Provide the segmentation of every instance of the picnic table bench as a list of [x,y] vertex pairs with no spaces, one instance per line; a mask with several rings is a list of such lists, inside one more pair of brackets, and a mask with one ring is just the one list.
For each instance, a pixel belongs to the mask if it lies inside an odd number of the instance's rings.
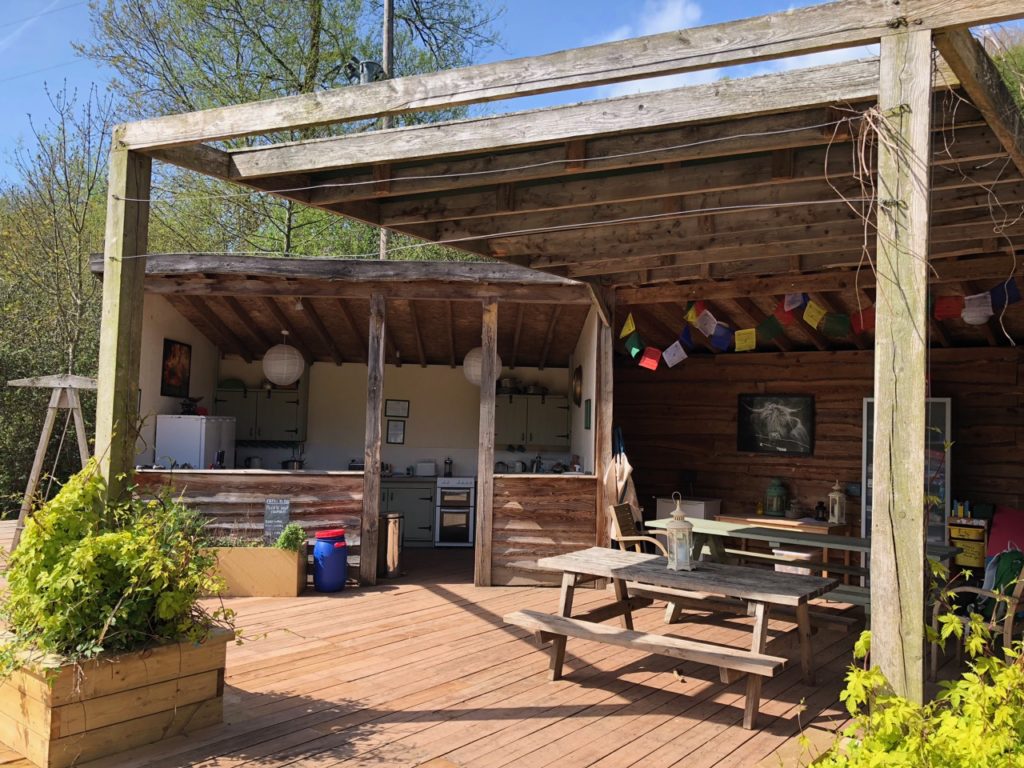
[[[550,679],[560,680],[568,636],[600,642],[717,667],[723,682],[731,682],[744,674],[748,675],[743,721],[744,728],[752,728],[758,712],[763,678],[776,675],[788,661],[766,653],[768,620],[772,606],[785,606],[796,611],[801,666],[805,682],[813,683],[814,674],[808,601],[834,588],[836,580],[813,576],[768,572],[753,568],[708,562],[691,571],[669,571],[665,557],[598,547],[593,548],[537,560],[539,567],[563,573],[558,613],[554,614],[524,610],[505,615],[504,622],[533,631],[542,644],[550,644]],[[706,594],[745,601],[748,614],[754,618],[750,650],[667,635],[635,631],[631,611],[650,602],[646,595],[660,597],[666,594]],[[579,616],[572,616],[573,593],[580,580],[596,577],[611,580],[616,601]],[[597,623],[620,616],[623,628]]]

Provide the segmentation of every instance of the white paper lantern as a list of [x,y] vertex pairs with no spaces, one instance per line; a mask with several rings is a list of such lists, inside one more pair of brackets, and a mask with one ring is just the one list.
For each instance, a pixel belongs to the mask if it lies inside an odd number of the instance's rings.
[[300,352],[294,347],[287,345],[287,332],[282,330],[283,342],[268,349],[263,358],[262,364],[265,377],[274,384],[280,386],[288,386],[297,381],[304,371],[304,360]]
[[[481,347],[477,347],[470,350],[466,355],[463,362],[463,369],[466,379],[471,383],[480,387],[482,370],[482,360],[483,351]],[[502,367],[502,362],[499,355],[496,354],[494,377],[495,381],[499,378]]]

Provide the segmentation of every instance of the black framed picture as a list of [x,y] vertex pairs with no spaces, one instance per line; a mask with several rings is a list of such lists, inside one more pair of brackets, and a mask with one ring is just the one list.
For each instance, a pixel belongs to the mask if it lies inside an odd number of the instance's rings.
[[164,396],[184,398],[189,396],[191,357],[191,345],[181,342],[165,338],[163,348],[160,395]]
[[744,452],[808,456],[813,453],[814,422],[814,397],[807,395],[739,394],[737,425],[737,451]]
[[385,402],[385,416],[395,418],[408,418],[409,414],[409,400],[401,400],[387,399]]
[[405,434],[405,421],[399,420],[387,420],[386,443],[391,444],[404,444]]

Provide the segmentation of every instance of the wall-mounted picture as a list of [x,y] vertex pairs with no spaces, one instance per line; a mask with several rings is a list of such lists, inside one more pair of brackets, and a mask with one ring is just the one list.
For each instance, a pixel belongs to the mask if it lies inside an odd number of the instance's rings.
[[387,420],[386,441],[389,444],[404,444],[405,432],[405,421],[397,420]]
[[807,456],[813,453],[814,420],[814,397],[804,395],[741,394],[739,398],[737,425],[737,451],[745,452]]
[[165,338],[163,348],[160,396],[185,398],[189,396],[191,357],[191,345],[181,342]]
[[409,418],[409,400],[399,400],[387,399],[385,402],[385,416],[392,418]]

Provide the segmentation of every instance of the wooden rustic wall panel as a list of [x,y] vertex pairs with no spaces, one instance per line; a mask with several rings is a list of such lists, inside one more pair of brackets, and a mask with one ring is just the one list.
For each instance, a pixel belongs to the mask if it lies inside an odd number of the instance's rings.
[[[861,482],[862,399],[873,394],[872,351],[735,354],[689,358],[674,369],[662,369],[654,373],[638,368],[622,368],[615,371],[615,423],[622,428],[641,503],[653,514],[653,497],[685,489],[686,473],[692,474],[694,494],[723,499],[723,512],[753,512],[773,476],[782,478],[791,492],[807,509],[826,497],[834,480]],[[1024,352],[1003,348],[932,350],[930,357],[931,396],[952,398],[952,496],[1024,507]],[[808,458],[785,458],[736,451],[736,413],[739,393],[813,394],[816,406],[814,455]],[[859,502],[851,498],[849,507],[859,524]]]
[[537,558],[559,554],[595,545],[597,482],[594,477],[522,476],[495,475],[494,480],[492,546],[492,585],[558,584],[560,575],[539,571],[535,565]]
[[266,498],[287,498],[291,501],[290,519],[302,525],[310,536],[319,530],[343,527],[346,531],[346,540],[351,545],[358,544],[363,492],[362,473],[310,474],[306,473],[209,471],[197,472],[178,471],[172,472],[147,470],[136,473],[136,482],[145,492],[169,487],[175,496],[183,496],[186,503],[197,507],[210,518],[210,529],[214,535],[249,537],[258,536],[263,528],[264,503]]

